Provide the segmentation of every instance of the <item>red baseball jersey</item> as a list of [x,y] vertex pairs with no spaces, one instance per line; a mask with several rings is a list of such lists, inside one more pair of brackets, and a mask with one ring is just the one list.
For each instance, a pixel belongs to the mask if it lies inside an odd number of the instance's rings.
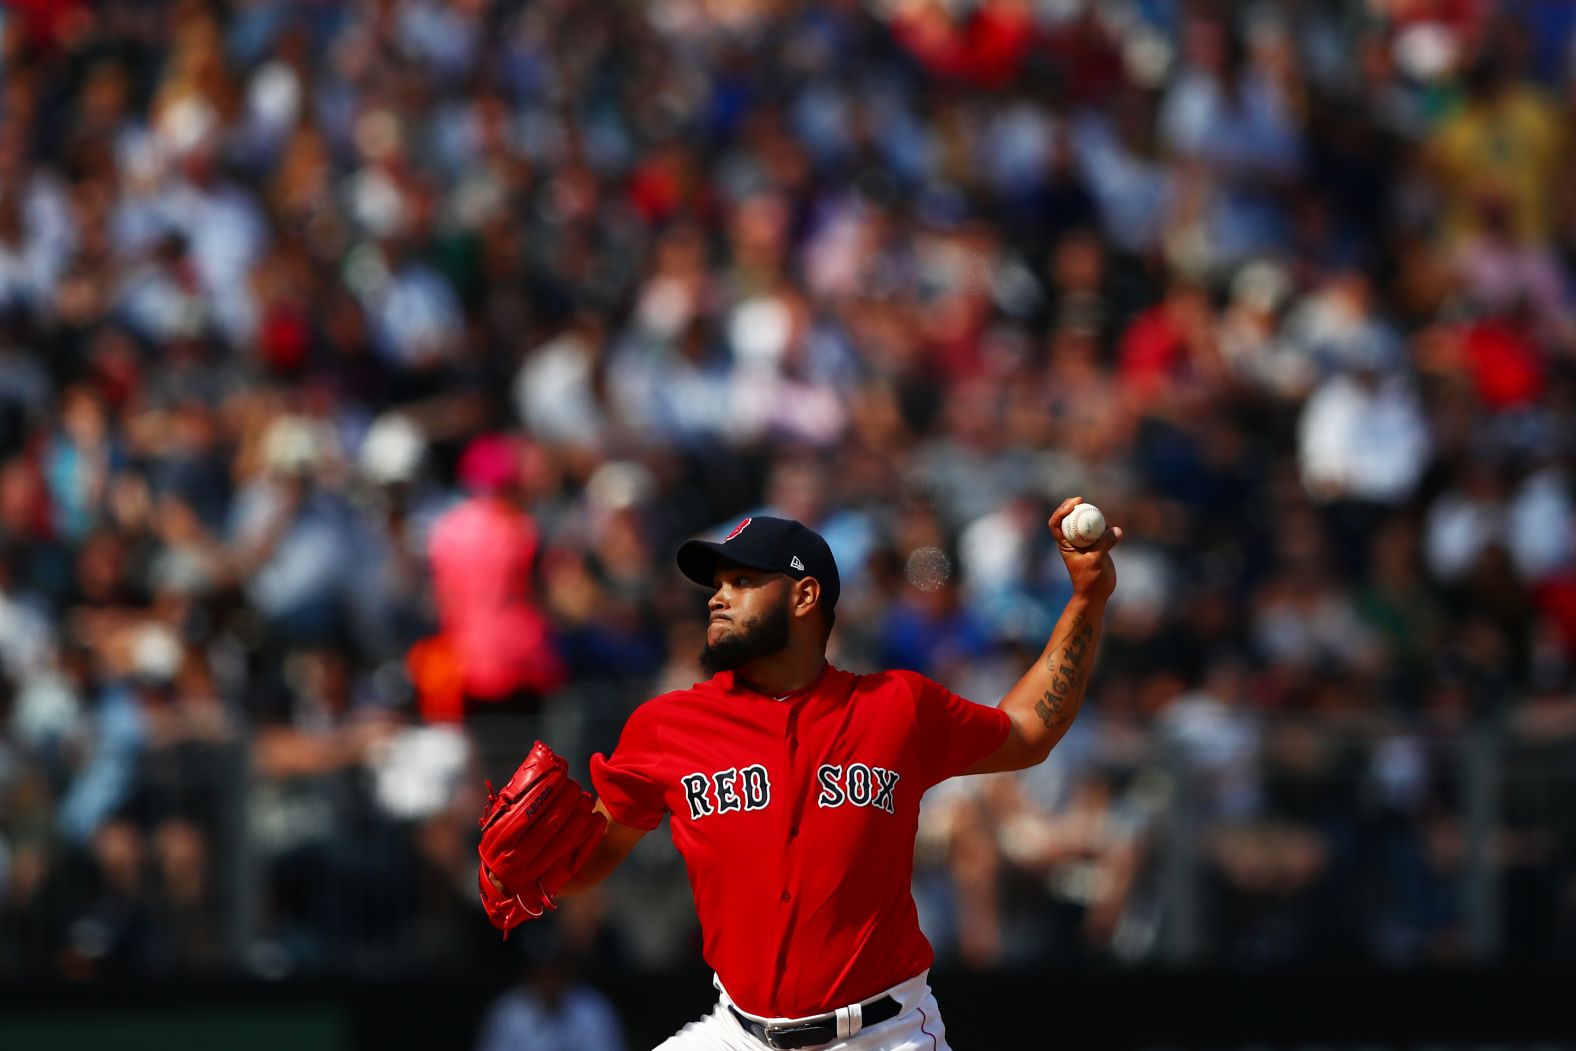
[[857,676],[828,665],[811,685],[778,700],[738,684],[732,672],[648,701],[631,714],[612,757],[593,756],[591,780],[612,818],[625,825],[650,830],[671,812],[673,841],[686,863],[703,934],[704,956],[741,1009],[763,1017],[803,1017],[868,998],[931,966],[933,952],[920,929],[910,885],[921,795],[930,787],[961,772],[1002,745],[1010,723],[1005,712],[965,700],[919,674],[901,671]]

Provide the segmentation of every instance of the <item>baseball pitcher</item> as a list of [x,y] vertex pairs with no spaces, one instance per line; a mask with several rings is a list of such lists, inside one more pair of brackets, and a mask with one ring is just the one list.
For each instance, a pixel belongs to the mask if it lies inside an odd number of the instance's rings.
[[825,655],[839,593],[839,573],[825,540],[799,522],[761,516],[742,521],[722,542],[689,541],[678,549],[678,566],[688,578],[712,590],[704,657],[711,679],[650,700],[633,712],[611,757],[591,758],[594,798],[566,776],[566,763],[539,741],[504,790],[491,796],[482,819],[480,894],[493,924],[506,931],[609,875],[642,836],[670,813],[672,837],[687,866],[719,1001],[714,1010],[664,1042],[657,1051],[827,1048],[839,1051],[947,1051],[945,1028],[926,978],[934,955],[920,929],[910,889],[920,798],[928,788],[952,776],[1023,769],[1043,761],[1079,712],[1116,575],[1109,553],[1122,532],[1111,528],[1089,547],[1074,546],[1061,527],[1080,499],[1065,501],[1048,520],[1075,589],[1041,656],[995,708],[970,702],[906,670],[859,676],[830,666]]

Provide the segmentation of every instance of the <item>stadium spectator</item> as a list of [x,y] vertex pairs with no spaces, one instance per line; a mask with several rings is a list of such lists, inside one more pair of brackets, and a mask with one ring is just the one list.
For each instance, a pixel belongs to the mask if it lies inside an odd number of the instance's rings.
[[453,653],[464,694],[472,705],[514,702],[529,708],[562,682],[564,671],[549,634],[549,627],[536,603],[533,577],[539,542],[534,521],[514,503],[522,483],[520,462],[523,452],[509,437],[486,434],[474,440],[466,449],[459,466],[462,484],[474,495],[433,524],[429,553],[439,625]]
[[475,1051],[624,1051],[626,1045],[620,1020],[607,997],[579,979],[573,958],[563,949],[537,950],[537,955],[525,969],[520,983],[495,1000],[484,1015]]

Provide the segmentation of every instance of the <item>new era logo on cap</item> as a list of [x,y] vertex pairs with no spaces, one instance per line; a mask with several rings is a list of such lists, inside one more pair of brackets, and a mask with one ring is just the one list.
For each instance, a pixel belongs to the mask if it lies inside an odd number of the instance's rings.
[[791,568],[802,572],[806,570],[804,565],[797,555],[792,557],[790,564]]

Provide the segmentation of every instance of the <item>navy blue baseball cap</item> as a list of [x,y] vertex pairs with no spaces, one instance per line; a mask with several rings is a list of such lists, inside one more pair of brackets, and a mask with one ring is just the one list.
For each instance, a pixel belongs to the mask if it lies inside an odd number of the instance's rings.
[[798,521],[764,516],[743,519],[721,542],[690,540],[681,545],[677,553],[677,565],[687,578],[708,588],[715,587],[715,570],[720,559],[757,569],[783,573],[795,579],[815,578],[821,587],[821,601],[828,610],[834,608],[840,593],[840,578],[831,550],[821,536]]

